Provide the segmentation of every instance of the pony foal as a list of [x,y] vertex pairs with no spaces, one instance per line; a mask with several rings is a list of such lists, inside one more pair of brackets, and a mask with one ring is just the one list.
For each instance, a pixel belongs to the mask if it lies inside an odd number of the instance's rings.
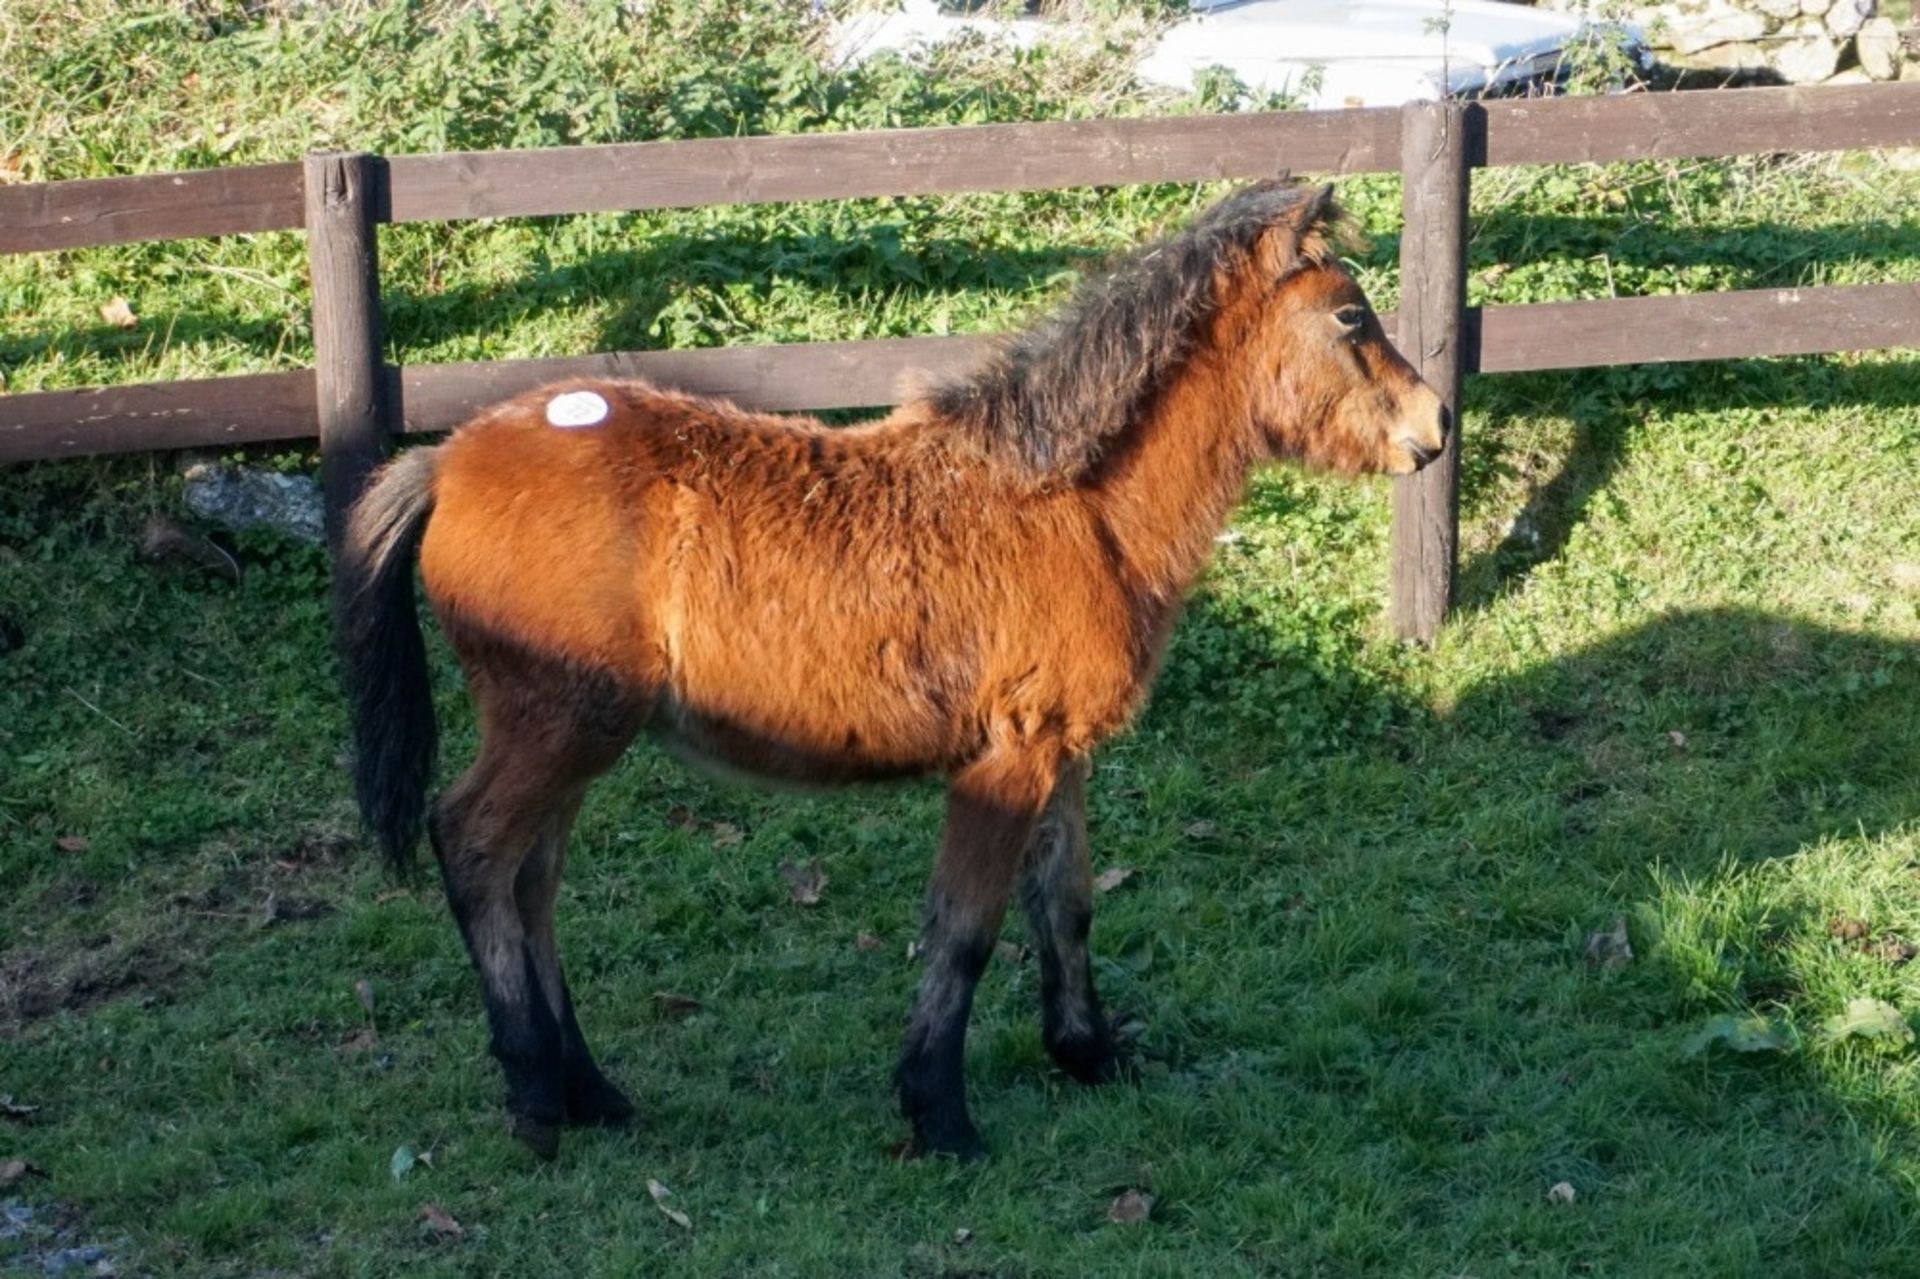
[[[437,447],[412,449],[385,467],[353,511],[335,575],[336,628],[354,711],[359,805],[390,859],[401,864],[427,825],[451,906],[479,974],[515,1133],[543,1157],[556,1153],[561,1125],[625,1122],[634,1108],[596,1066],[576,1019],[553,935],[553,909],[570,829],[586,789],[644,729],[682,756],[736,775],[814,785],[939,773],[949,785],[925,925],[925,969],[896,1078],[919,1151],[973,1157],[983,1152],[964,1099],[963,1046],[972,997],[1015,888],[1041,965],[1045,1047],[1067,1073],[1091,1084],[1115,1075],[1116,1049],[1092,983],[1087,946],[1092,890],[1084,812],[1089,753],[1141,704],[1184,596],[1256,461],[1286,457],[1345,473],[1414,471],[1444,445],[1441,402],[1396,352],[1332,249],[1332,192],[1269,182],[1241,190],[1077,292],[1055,316],[1006,344],[972,374],[906,403],[880,422],[838,430],[626,382],[574,382],[533,392],[480,413]],[[466,674],[482,737],[477,759],[425,812],[436,732],[410,571],[417,555],[427,597]]]

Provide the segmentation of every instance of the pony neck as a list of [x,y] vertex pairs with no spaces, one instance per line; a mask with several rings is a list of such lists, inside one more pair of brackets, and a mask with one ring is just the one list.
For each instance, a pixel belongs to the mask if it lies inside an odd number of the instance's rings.
[[1100,467],[1092,487],[1095,500],[1130,575],[1144,592],[1169,605],[1179,602],[1210,554],[1214,539],[1243,492],[1247,470],[1258,457],[1244,377],[1229,376],[1232,360],[1212,352],[1189,359]]

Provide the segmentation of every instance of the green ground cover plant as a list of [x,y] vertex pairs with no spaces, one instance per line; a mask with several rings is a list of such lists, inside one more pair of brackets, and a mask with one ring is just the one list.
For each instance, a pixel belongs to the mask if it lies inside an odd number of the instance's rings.
[[[986,1166],[900,1161],[888,1077],[917,970],[908,957],[940,806],[937,786],[778,796],[707,781],[642,746],[593,794],[576,839],[559,922],[587,1032],[649,1117],[639,1132],[580,1135],[541,1167],[506,1135],[468,963],[435,886],[386,880],[352,819],[318,550],[269,533],[234,537],[240,584],[135,554],[149,513],[181,514],[177,459],[160,455],[12,469],[0,477],[0,1169],[0,1228],[0,1270],[40,1273],[61,1248],[93,1245],[123,1275],[1902,1275],[1920,1272],[1920,1106],[1915,1101],[1920,929],[1920,364],[1893,353],[1474,379],[1467,398],[1462,609],[1430,651],[1399,647],[1383,628],[1388,489],[1277,469],[1256,479],[1182,625],[1142,722],[1097,759],[1091,803],[1097,871],[1129,872],[1096,902],[1097,974],[1141,1066],[1138,1084],[1085,1092],[1051,1070],[1039,1040],[1036,975],[1014,925],[982,988],[969,1052]],[[293,158],[312,145],[409,151],[1202,108],[1128,94],[1122,67],[1140,12],[1114,5],[1108,44],[1078,56],[958,50],[925,67],[822,68],[803,5],[15,3],[1,11],[0,167],[34,180]],[[382,231],[391,358],[420,361],[1001,329],[1036,311],[1076,273],[1213,198],[1213,187],[1142,187],[396,228]],[[1476,176],[1470,289],[1475,303],[1920,279],[1919,176],[1897,155],[1487,171]],[[0,259],[0,372],[9,391],[297,367],[311,357],[301,240],[271,235]],[[1340,184],[1370,242],[1353,261],[1380,306],[1394,305],[1398,184],[1368,177]],[[434,648],[450,760],[473,740],[454,668]],[[819,863],[818,902],[797,902],[779,867]],[[1109,1219],[1126,1190],[1153,1196],[1144,1220]],[[253,452],[254,464],[310,467],[292,448]],[[97,314],[115,296],[140,318],[123,330]]]

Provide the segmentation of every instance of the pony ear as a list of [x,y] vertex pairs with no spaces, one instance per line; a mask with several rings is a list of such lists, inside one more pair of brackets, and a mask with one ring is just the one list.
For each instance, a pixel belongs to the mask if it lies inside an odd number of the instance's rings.
[[1261,267],[1269,277],[1276,278],[1289,273],[1307,261],[1317,262],[1326,259],[1330,234],[1339,216],[1332,183],[1326,183],[1303,194],[1259,239],[1256,251]]
[[1285,219],[1296,235],[1302,237],[1327,229],[1327,224],[1338,218],[1334,184],[1329,181],[1303,193]]

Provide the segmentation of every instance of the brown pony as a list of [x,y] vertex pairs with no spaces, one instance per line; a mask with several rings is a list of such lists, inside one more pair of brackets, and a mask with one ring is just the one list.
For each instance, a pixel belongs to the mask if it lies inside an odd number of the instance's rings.
[[919,1150],[975,1157],[983,1150],[964,1103],[963,1046],[973,993],[1016,885],[1041,968],[1045,1046],[1064,1071],[1089,1084],[1114,1077],[1117,1052],[1089,975],[1091,880],[1085,824],[1087,757],[1141,705],[1183,598],[1255,462],[1283,456],[1345,473],[1414,471],[1443,447],[1443,406],[1394,349],[1333,250],[1332,191],[1265,182],[1228,196],[1177,234],[1135,254],[971,373],[861,427],[761,415],[637,382],[570,383],[530,393],[483,412],[437,447],[412,449],[386,467],[354,509],[336,573],[336,622],[354,709],[359,804],[391,860],[403,864],[422,826],[436,733],[410,571],[416,550],[428,598],[466,674],[481,733],[480,752],[427,819],[449,900],[480,977],[515,1134],[549,1158],[564,1124],[622,1123],[634,1108],[599,1071],[581,1034],[558,958],[552,915],[570,828],[587,789],[645,729],[682,756],[732,775],[809,785],[939,773],[949,785],[925,926],[925,971],[896,1078]]

